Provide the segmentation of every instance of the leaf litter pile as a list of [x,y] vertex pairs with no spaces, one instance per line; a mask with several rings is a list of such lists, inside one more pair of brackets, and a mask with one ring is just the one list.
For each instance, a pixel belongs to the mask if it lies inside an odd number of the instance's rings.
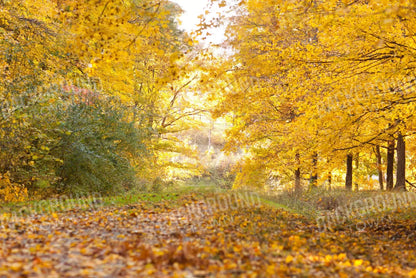
[[13,219],[3,214],[0,236],[2,241],[0,252],[0,277],[311,277],[416,277],[416,223],[412,220],[389,220],[360,230],[342,229],[320,232],[315,222],[302,216],[246,199],[224,194],[214,194],[202,197],[195,194],[188,194],[174,202],[166,200],[151,204],[143,202],[119,207],[101,207],[94,209],[73,209],[56,213],[30,215]]

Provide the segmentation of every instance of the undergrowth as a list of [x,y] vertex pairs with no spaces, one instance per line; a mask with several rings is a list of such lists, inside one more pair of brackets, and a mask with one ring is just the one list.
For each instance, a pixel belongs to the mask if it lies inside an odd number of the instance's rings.
[[281,191],[277,193],[261,193],[262,199],[269,203],[282,207],[311,219],[315,218],[327,213],[346,208],[354,208],[357,212],[363,212],[359,215],[365,215],[369,217],[377,215],[381,212],[385,214],[393,212],[397,212],[406,218],[415,218],[414,206],[416,208],[416,193],[405,202],[400,200],[401,196],[399,192],[363,191],[358,192],[341,189],[328,190],[320,188],[316,188],[298,193],[291,191]]

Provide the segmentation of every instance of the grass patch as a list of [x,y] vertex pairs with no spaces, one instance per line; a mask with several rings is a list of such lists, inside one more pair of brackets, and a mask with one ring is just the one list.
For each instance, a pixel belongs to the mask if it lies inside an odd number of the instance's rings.
[[158,192],[151,192],[131,191],[116,195],[102,197],[97,195],[69,198],[64,196],[42,200],[21,202],[13,202],[0,204],[0,214],[12,214],[19,216],[69,211],[74,209],[81,210],[95,209],[101,207],[110,207],[114,206],[119,207],[141,203],[142,204],[150,207],[154,204],[165,202],[172,206],[179,205],[183,199],[192,198],[203,198],[206,196],[211,196],[216,193],[225,192],[225,190],[217,187],[214,183],[202,178],[201,181],[196,182],[192,181],[178,182],[167,188]]
[[408,193],[407,197],[404,197],[403,193],[393,192],[367,191],[354,192],[341,189],[327,190],[318,188],[307,191],[297,194],[292,191],[284,191],[277,194],[263,194],[261,198],[278,207],[279,205],[295,213],[300,214],[310,219],[316,218],[325,214],[333,212],[337,210],[353,210],[353,217],[363,217],[367,218],[376,217],[380,217],[380,215],[388,215],[394,212],[404,218],[411,219],[416,219],[416,213],[414,209],[416,206],[416,193]]
[[155,193],[125,193],[121,195],[102,198],[103,206],[121,206],[133,204],[142,202],[149,203],[155,203],[165,201],[174,201],[178,199],[179,195],[178,193],[160,192]]
[[262,204],[265,205],[278,209],[282,209],[294,214],[301,214],[303,213],[299,213],[299,211],[286,205],[279,203],[267,198],[268,197],[261,197],[259,198]]
[[67,211],[75,209],[79,209],[84,210],[100,206],[102,202],[101,199],[91,195],[86,197],[68,198],[64,197],[41,200],[21,202],[5,203],[0,208],[0,213],[5,214],[13,214],[17,216],[40,214],[56,212],[60,212]]

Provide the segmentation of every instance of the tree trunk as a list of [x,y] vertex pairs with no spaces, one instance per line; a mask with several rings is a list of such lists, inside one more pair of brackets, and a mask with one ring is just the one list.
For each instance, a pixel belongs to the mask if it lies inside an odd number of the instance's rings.
[[301,187],[301,175],[300,168],[297,168],[295,172],[295,192],[301,192],[302,188]]
[[328,190],[331,190],[332,188],[332,172],[328,172],[328,178],[327,176],[328,180]]
[[391,190],[393,189],[393,182],[394,162],[394,157],[395,143],[394,139],[390,141],[389,141],[388,145],[387,156],[387,167],[386,172],[387,176],[386,181],[386,189],[390,191]]
[[[359,161],[360,155],[358,152],[355,157],[355,166],[356,172],[354,173],[358,174],[359,165]],[[355,191],[357,191],[358,193],[359,189],[359,185],[356,180],[355,185]],[[357,176],[356,179],[357,180],[358,180]],[[354,178],[354,175],[353,176]]]
[[347,157],[347,168],[345,184],[345,188],[350,191],[352,191],[353,172],[353,158],[352,154],[348,154]]
[[380,146],[376,146],[376,150],[377,164],[378,173],[380,189],[382,192],[384,189],[384,181],[382,167],[382,160]]
[[313,159],[312,164],[313,162],[312,168],[312,172],[310,182],[310,187],[317,187],[318,174],[317,173],[317,167],[318,155],[316,153],[313,155]]
[[405,151],[406,151],[404,138],[401,132],[399,132],[397,142],[397,164],[396,181],[395,190],[404,191],[406,191],[406,156]]
[[301,192],[302,188],[301,187],[301,179],[300,162],[300,157],[299,153],[296,153],[295,158],[296,163],[297,167],[297,169],[295,171],[295,192]]

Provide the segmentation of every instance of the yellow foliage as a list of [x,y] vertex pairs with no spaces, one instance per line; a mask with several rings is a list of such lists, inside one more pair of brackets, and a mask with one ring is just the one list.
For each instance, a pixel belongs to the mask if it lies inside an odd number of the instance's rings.
[[[186,55],[190,49],[185,42],[191,39],[177,27],[175,19],[182,9],[176,4],[167,0],[122,1],[118,0],[101,1],[91,0],[69,1],[39,0],[34,1],[18,0],[2,2],[0,12],[0,39],[2,46],[0,50],[0,99],[12,103],[10,99],[30,89],[37,93],[41,90],[46,91],[49,86],[79,89],[87,93],[93,91],[104,98],[109,95],[119,97],[123,104],[132,108],[131,114],[125,115],[126,121],[130,121],[147,132],[148,139],[145,143],[152,159],[130,158],[134,165],[136,160],[147,163],[136,168],[148,167],[148,171],[138,169],[140,175],[148,172],[159,176],[163,176],[177,166],[183,170],[189,168],[188,164],[171,163],[173,154],[194,157],[192,151],[180,141],[175,139],[177,134],[196,125],[192,117],[202,112],[204,107],[188,101],[186,91],[198,78],[187,76],[194,72],[197,67],[193,65],[193,55]],[[25,126],[25,121],[29,122],[31,117],[22,117],[18,119],[10,117],[9,124],[15,126]],[[33,168],[45,158],[36,153],[26,163]],[[10,112],[19,111],[16,107],[10,107]],[[56,99],[49,102],[53,106]],[[5,123],[0,116],[0,124]],[[13,136],[12,132],[8,132],[8,136]],[[42,149],[44,153],[50,150]]]
[[5,173],[4,175],[0,174],[0,197],[2,201],[7,202],[19,202],[26,201],[28,197],[28,193],[26,188],[25,187],[11,182],[9,178],[9,174]]
[[229,5],[237,13],[230,18],[227,33],[227,44],[234,49],[227,60],[212,70],[212,76],[218,76],[220,80],[214,97],[219,100],[215,115],[219,116],[232,115],[233,126],[228,133],[228,150],[244,149],[249,156],[253,158],[238,176],[240,180],[260,173],[259,180],[264,179],[258,169],[264,166],[263,173],[273,171],[280,177],[293,178],[299,168],[302,180],[318,175],[326,181],[328,173],[345,170],[345,157],[350,152],[359,157],[365,157],[358,167],[354,166],[355,180],[359,183],[374,174],[375,162],[373,146],[384,146],[387,140],[396,137],[399,131],[406,136],[406,140],[413,141],[415,125],[414,114],[416,97],[414,67],[416,63],[415,29],[416,24],[415,1],[356,1],[346,5],[337,0],[309,3],[304,1],[250,0]]

